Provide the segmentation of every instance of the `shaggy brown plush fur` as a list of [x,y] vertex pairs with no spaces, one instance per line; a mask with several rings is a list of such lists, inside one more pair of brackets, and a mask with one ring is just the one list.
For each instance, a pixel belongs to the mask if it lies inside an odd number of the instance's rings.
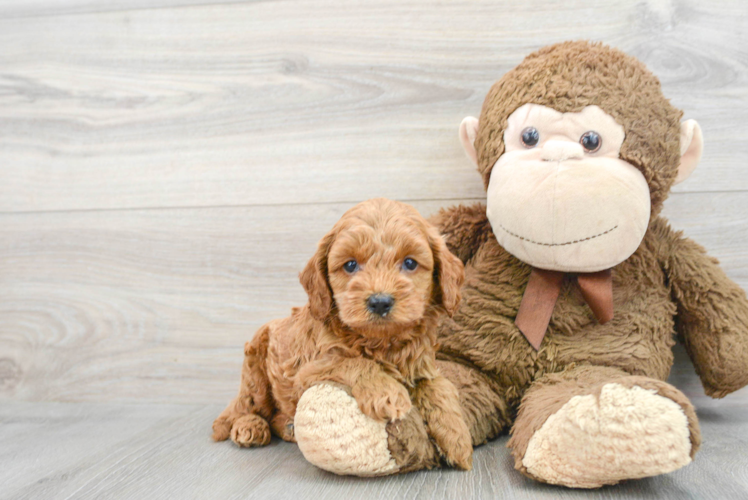
[[658,214],[676,176],[680,158],[679,145],[681,111],[673,107],[661,92],[659,80],[637,59],[603,45],[579,41],[547,46],[528,56],[516,67],[504,75],[490,90],[484,102],[479,122],[490,126],[481,126],[475,139],[479,169],[487,188],[492,167],[504,151],[503,137],[509,115],[525,103],[545,105],[561,112],[578,112],[590,105],[596,105],[614,118],[626,130],[626,137],[620,152],[620,158],[639,168],[650,187],[652,211],[653,216]]
[[673,362],[672,349],[676,334],[682,338],[708,395],[719,398],[748,384],[748,302],[744,293],[697,244],[673,231],[665,220],[657,216],[673,182],[679,162],[679,119],[681,115],[662,95],[657,80],[638,60],[602,45],[577,42],[550,46],[532,55],[493,86],[484,103],[476,143],[480,171],[487,186],[492,166],[504,150],[503,135],[508,116],[524,103],[544,104],[564,113],[595,104],[614,117],[626,130],[620,157],[641,169],[651,189],[652,213],[648,231],[635,254],[612,269],[615,318],[603,325],[598,323],[572,279],[566,278],[540,349],[536,352],[513,323],[532,268],[508,253],[496,242],[483,205],[459,206],[442,211],[431,220],[441,230],[451,251],[467,265],[462,306],[453,318],[445,318],[439,326],[440,370],[458,388],[474,444],[482,443],[509,428],[519,410],[510,444],[520,470],[527,473],[521,463],[529,439],[546,418],[576,394],[594,394],[606,383],[641,386],[680,405],[688,421],[692,455],[701,441],[696,416],[685,395],[665,382]]
[[[240,446],[266,445],[270,440],[270,431],[287,441],[294,441],[293,420],[299,399],[304,390],[318,382],[329,381],[349,387],[362,412],[375,420],[394,422],[392,444],[396,447],[398,429],[416,433],[428,444],[424,446],[400,446],[411,450],[400,454],[398,465],[407,470],[410,462],[421,467],[435,464],[434,449],[427,440],[432,437],[446,463],[465,469],[471,468],[472,454],[469,431],[463,417],[455,387],[439,373],[435,363],[437,318],[442,313],[454,314],[460,301],[460,287],[463,281],[463,265],[447,248],[437,231],[410,206],[382,198],[362,203],[348,211],[321,241],[317,252],[299,277],[309,296],[309,302],[304,308],[295,308],[291,316],[263,326],[252,341],[247,343],[239,393],[213,424],[215,441],[230,438]],[[389,294],[395,299],[392,309],[382,317],[367,309],[367,299],[376,294]],[[417,261],[416,269],[407,269],[404,264],[406,257]],[[354,271],[348,270],[343,265],[353,260],[358,263]],[[418,409],[417,418],[410,410],[412,405]]]

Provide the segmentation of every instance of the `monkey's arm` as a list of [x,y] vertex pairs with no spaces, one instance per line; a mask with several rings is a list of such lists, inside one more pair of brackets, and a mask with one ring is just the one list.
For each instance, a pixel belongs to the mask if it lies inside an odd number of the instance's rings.
[[676,328],[683,338],[686,348],[705,389],[706,394],[715,398],[720,398],[748,384],[748,303],[745,292],[725,275],[715,258],[709,257],[703,247],[671,229],[663,219],[654,222],[652,230],[657,231],[661,239],[660,260],[671,284],[673,297],[677,305]]
[[472,257],[478,249],[492,234],[491,227],[486,214],[486,206],[480,202],[469,206],[459,205],[441,209],[438,213],[432,216],[429,220],[441,232],[450,251],[465,263]]

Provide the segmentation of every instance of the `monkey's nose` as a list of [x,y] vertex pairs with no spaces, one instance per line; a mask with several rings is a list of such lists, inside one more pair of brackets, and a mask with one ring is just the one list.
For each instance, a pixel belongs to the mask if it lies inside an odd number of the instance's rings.
[[379,293],[370,296],[367,300],[367,309],[373,313],[382,317],[386,316],[391,310],[394,303],[394,298],[392,295]]
[[571,159],[580,159],[584,157],[584,152],[581,144],[576,142],[559,140],[549,140],[542,146],[541,156],[542,160],[549,161],[563,161]]

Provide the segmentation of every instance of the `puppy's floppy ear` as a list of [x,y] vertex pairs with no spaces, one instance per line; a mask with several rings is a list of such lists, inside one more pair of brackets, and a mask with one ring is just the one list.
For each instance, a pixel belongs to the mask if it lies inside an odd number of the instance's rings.
[[332,230],[320,240],[316,253],[308,262],[304,269],[299,276],[300,282],[308,295],[311,313],[314,318],[320,321],[324,321],[329,314],[332,306],[332,295],[328,281],[327,274],[327,258],[329,250],[335,238],[335,234]]
[[444,240],[435,227],[431,226],[428,230],[428,236],[435,262],[434,271],[434,278],[438,288],[436,296],[437,304],[442,306],[450,317],[454,315],[458,309],[461,299],[461,287],[464,280],[464,267],[460,259],[451,253],[445,243]]

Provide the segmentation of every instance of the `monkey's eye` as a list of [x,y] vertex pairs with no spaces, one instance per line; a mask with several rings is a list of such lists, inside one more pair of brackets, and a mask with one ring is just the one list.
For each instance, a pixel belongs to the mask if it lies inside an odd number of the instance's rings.
[[413,271],[417,268],[418,264],[414,259],[410,258],[408,258],[404,259],[402,266],[404,270],[405,269],[409,271]]
[[522,131],[521,136],[521,140],[524,146],[531,148],[537,145],[539,141],[539,133],[536,128],[532,127],[527,127]]
[[358,270],[359,266],[356,260],[350,260],[343,265],[343,268],[347,273],[351,274]]
[[594,131],[588,131],[582,135],[580,139],[580,143],[587,152],[593,153],[599,150],[602,144],[602,139],[599,134]]

